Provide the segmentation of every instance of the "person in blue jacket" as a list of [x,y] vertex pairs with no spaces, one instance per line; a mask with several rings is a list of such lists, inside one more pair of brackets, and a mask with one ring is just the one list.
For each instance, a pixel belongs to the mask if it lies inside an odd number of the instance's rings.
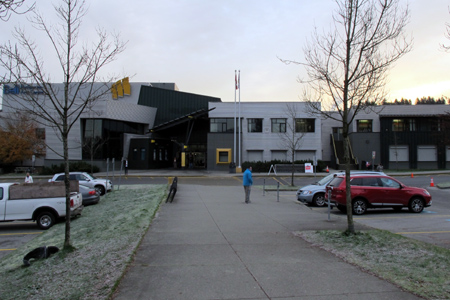
[[245,203],[251,203],[250,198],[251,187],[253,183],[252,174],[252,168],[250,165],[250,167],[246,169],[243,175],[243,184],[245,192]]

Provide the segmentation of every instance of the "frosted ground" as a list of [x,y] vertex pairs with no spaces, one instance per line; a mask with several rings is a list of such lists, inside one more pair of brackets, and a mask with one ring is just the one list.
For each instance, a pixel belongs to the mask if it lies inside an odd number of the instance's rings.
[[[65,227],[63,222],[56,225],[0,260],[0,300],[25,299],[110,299],[131,260],[142,238],[147,231],[160,204],[167,196],[168,185],[137,185],[133,186],[123,186],[101,198],[99,204],[85,207],[81,217],[74,219],[71,224],[71,240],[75,249],[71,251],[61,251],[45,260],[32,261],[30,268],[24,267],[22,263],[23,256],[36,247],[53,245],[63,249]],[[350,237],[339,231],[299,231],[294,234],[308,241],[314,246],[327,250],[344,260],[395,284],[404,289],[428,299],[450,299],[450,250],[438,247],[380,230],[370,230]]]

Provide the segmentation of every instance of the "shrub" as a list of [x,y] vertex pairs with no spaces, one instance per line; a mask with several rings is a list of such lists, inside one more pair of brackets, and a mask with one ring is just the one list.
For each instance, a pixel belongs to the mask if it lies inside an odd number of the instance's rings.
[[[242,167],[243,170],[247,169],[250,165],[252,168],[253,172],[267,172],[270,170],[270,166],[272,165],[279,164],[291,164],[291,161],[273,160],[271,161],[267,161],[247,162],[243,162]],[[317,171],[320,172],[326,168],[326,164],[323,160],[318,160],[317,163]],[[299,160],[294,162],[296,164],[313,163],[313,161],[311,160]]]
[[[81,161],[77,162],[73,162],[69,163],[69,170],[71,171],[86,172],[90,173],[91,171],[91,164]],[[59,165],[53,165],[50,167],[43,167],[41,173],[43,175],[50,175],[58,173],[63,173],[64,171],[64,164],[62,163]],[[94,165],[93,168],[94,173],[98,172],[100,171],[99,167]]]

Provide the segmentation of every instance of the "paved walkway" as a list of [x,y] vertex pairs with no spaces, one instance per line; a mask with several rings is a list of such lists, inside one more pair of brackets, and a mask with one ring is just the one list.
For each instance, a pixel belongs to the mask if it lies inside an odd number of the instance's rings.
[[335,216],[329,221],[305,206],[297,204],[291,199],[281,197],[278,203],[274,194],[262,195],[262,191],[254,188],[251,195],[252,204],[243,204],[244,188],[216,186],[178,185],[178,191],[173,203],[163,204],[137,251],[134,261],[121,282],[115,295],[114,300],[145,299],[282,299],[313,299],[317,300],[356,299],[421,299],[413,295],[402,291],[397,287],[344,262],[331,254],[314,247],[291,233],[296,231],[322,229],[346,229],[346,219]]

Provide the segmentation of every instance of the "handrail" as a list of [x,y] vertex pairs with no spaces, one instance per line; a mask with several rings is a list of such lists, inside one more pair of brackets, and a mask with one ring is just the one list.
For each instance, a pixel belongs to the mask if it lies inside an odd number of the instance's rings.
[[350,154],[353,162],[356,163],[356,160],[354,156],[350,142],[350,141],[347,137],[347,141]]
[[336,149],[335,142],[333,134],[331,134],[332,142],[334,153],[336,160],[337,165],[339,165],[339,158],[338,158]]

